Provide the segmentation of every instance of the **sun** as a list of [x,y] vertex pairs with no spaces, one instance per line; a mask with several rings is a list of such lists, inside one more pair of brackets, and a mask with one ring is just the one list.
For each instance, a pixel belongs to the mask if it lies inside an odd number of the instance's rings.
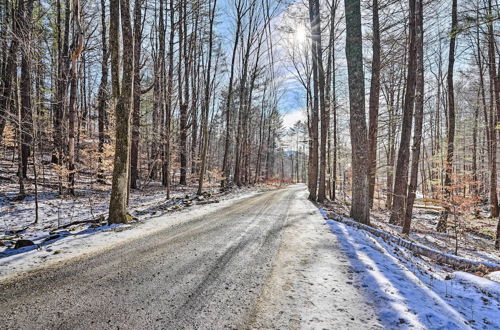
[[295,42],[299,43],[300,45],[304,45],[307,41],[308,36],[307,33],[306,27],[303,25],[298,25],[298,26],[295,31],[295,35],[294,38]]

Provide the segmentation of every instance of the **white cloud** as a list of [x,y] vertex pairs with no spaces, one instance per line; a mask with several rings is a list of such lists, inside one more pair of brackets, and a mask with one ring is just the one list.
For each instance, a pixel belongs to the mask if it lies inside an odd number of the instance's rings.
[[304,109],[296,109],[298,110],[293,110],[283,114],[283,125],[285,129],[289,129],[289,128],[293,127],[294,124],[299,121],[305,122],[306,121],[306,117]]

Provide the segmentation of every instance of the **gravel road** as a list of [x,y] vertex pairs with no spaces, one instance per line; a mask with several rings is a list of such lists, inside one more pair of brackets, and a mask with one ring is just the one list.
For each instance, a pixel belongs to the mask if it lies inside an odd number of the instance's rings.
[[[0,329],[210,329],[233,328],[333,328],[337,326],[376,325],[376,318],[358,292],[347,292],[336,298],[332,291],[338,281],[348,280],[348,274],[342,271],[342,265],[323,263],[321,252],[313,244],[320,244],[325,253],[331,254],[334,235],[328,235],[320,215],[312,204],[306,201],[305,186],[295,186],[291,188],[263,193],[241,200],[207,215],[189,218],[176,225],[148,236],[133,240],[96,255],[30,273],[22,277],[0,282]],[[350,297],[349,305],[357,303],[357,313],[333,312],[330,307],[344,302],[347,293]],[[307,283],[302,283],[301,266],[305,272],[314,272],[315,263],[323,268],[319,277],[312,274]],[[314,309],[306,303],[318,298],[322,300]],[[315,281],[321,281],[314,291]],[[327,276],[336,280],[325,281]],[[288,303],[291,295],[294,304]],[[288,242],[282,243],[287,236]]]

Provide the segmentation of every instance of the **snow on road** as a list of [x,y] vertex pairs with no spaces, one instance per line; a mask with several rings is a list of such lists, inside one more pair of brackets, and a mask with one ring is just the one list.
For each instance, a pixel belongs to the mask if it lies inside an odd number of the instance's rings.
[[403,248],[394,246],[368,233],[329,219],[328,224],[343,253],[348,259],[357,277],[356,283],[364,290],[366,299],[372,301],[382,324],[387,328],[446,329],[500,329],[500,284],[470,274],[459,272],[448,274],[441,268],[424,261]]

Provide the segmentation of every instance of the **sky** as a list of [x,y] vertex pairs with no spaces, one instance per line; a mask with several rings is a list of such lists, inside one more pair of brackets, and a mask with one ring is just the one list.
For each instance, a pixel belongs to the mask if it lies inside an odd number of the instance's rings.
[[[283,125],[285,129],[292,127],[298,120],[305,121],[306,117],[304,110],[305,109],[304,90],[302,86],[292,77],[286,68],[284,63],[277,63],[277,76],[276,80],[279,81],[280,90],[279,109],[283,117]],[[218,29],[224,43],[223,47],[227,48],[228,62],[234,41],[235,25],[235,11],[234,7],[235,0],[218,0],[222,13],[219,19]],[[280,37],[282,38],[281,32],[276,29],[287,13],[286,9],[281,11],[274,19],[272,25],[273,41],[274,51],[277,59],[281,58],[277,54],[283,52],[278,48],[281,47]],[[307,9],[299,0],[291,6],[300,5],[305,12]],[[307,38],[302,38],[301,42],[308,42]]]

